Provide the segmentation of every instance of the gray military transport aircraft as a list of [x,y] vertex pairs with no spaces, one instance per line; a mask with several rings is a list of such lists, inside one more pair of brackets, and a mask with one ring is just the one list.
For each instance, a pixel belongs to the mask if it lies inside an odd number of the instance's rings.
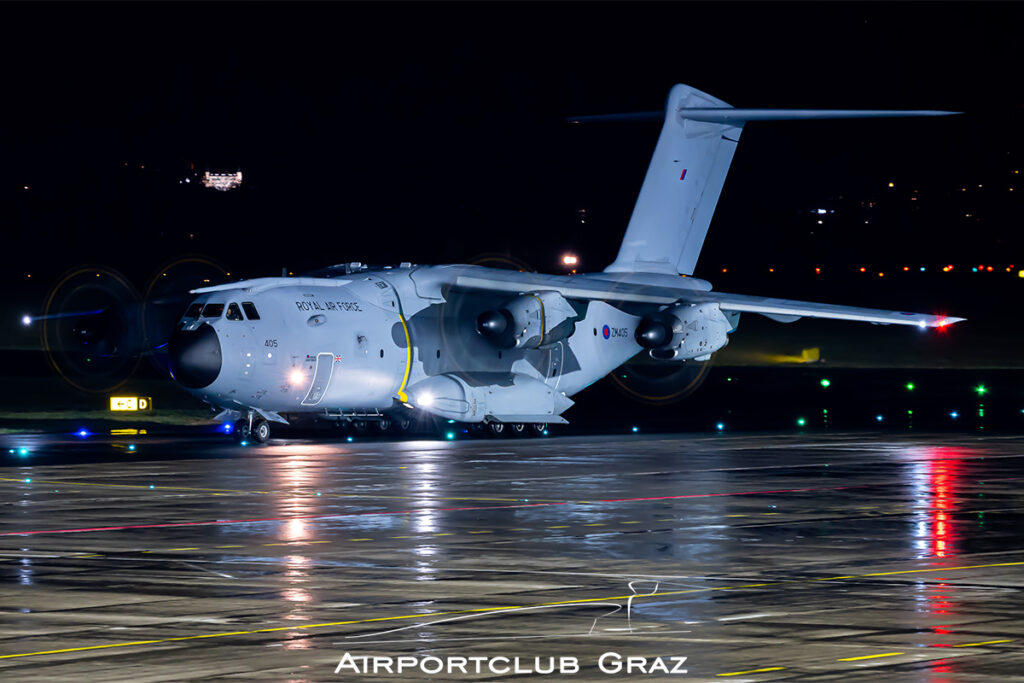
[[672,87],[664,112],[584,117],[579,120],[664,118],[662,130],[616,260],[602,272],[565,276],[460,265],[369,267],[354,263],[331,267],[310,276],[259,278],[193,290],[196,296],[169,341],[169,363],[174,379],[201,400],[223,411],[217,418],[235,420],[239,437],[267,441],[271,422],[288,424],[287,416],[308,416],[407,428],[416,412],[486,427],[494,433],[542,433],[548,423],[567,423],[562,414],[574,404],[571,397],[641,352],[666,363],[703,362],[727,344],[741,313],[756,313],[784,323],[811,317],[940,328],[964,319],[715,292],[709,282],[691,277],[744,124],[750,121],[927,116],[957,113],[938,111],[739,109],[687,85]]

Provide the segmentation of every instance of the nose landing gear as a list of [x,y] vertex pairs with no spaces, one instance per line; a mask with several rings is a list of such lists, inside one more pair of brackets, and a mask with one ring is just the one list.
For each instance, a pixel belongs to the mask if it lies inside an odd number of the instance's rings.
[[270,438],[270,427],[269,422],[256,414],[251,412],[247,417],[237,421],[234,426],[234,433],[236,437],[241,443],[253,439],[259,443],[266,443]]

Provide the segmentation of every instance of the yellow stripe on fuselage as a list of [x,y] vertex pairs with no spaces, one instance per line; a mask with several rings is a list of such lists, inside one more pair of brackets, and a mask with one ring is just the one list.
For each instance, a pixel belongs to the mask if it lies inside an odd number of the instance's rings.
[[398,400],[404,403],[408,402],[408,396],[404,391],[410,376],[412,360],[412,349],[408,327],[403,315],[398,313],[403,329],[405,338],[407,354],[406,363],[403,379],[397,392],[397,396]]

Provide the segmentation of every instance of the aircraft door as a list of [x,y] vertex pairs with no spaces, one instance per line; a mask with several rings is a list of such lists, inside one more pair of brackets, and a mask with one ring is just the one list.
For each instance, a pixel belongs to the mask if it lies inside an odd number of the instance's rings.
[[332,377],[335,363],[334,353],[322,352],[317,354],[314,376],[306,396],[302,401],[302,405],[310,406],[319,404],[326,393]]

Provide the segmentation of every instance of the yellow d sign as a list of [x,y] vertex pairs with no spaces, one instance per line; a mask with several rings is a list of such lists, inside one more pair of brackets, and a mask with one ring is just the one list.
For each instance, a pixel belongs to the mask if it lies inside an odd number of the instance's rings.
[[131,397],[124,396],[120,397],[110,397],[110,411],[146,411],[151,410],[152,404],[151,398],[147,397]]

